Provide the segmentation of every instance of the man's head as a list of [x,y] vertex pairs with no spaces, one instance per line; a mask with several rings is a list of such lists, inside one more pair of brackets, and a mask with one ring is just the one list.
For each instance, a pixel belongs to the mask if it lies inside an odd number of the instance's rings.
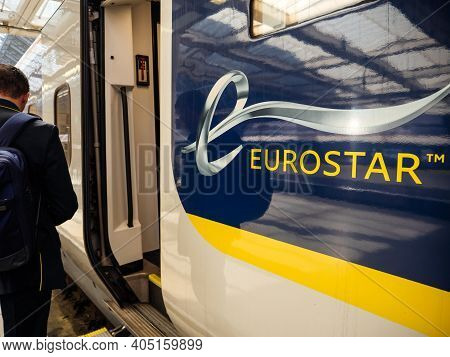
[[12,102],[18,106],[20,111],[23,111],[28,100],[29,96],[29,84],[28,80],[22,71],[13,66],[4,64],[0,64],[0,98],[8,100]]

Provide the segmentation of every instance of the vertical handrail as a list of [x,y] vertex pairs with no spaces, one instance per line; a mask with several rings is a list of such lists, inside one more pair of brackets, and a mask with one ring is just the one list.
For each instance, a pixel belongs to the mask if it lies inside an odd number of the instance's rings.
[[125,167],[126,181],[127,199],[128,217],[128,221],[127,225],[131,228],[134,227],[133,221],[134,215],[133,208],[133,204],[131,174],[131,162],[130,143],[129,130],[128,107],[128,100],[126,91],[126,87],[122,86],[120,89],[122,101],[123,123],[124,142],[125,158]]

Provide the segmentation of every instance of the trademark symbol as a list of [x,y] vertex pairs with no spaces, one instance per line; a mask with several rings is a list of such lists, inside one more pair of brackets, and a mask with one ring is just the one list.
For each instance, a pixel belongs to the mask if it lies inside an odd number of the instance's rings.
[[445,161],[445,154],[440,154],[442,155],[436,154],[427,154],[427,161],[430,163],[444,163]]

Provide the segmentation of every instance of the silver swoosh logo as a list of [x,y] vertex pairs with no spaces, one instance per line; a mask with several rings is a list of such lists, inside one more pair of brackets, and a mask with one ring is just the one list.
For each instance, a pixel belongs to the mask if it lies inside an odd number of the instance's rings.
[[[245,108],[248,97],[249,89],[248,79],[243,72],[235,70],[228,73],[219,79],[213,87],[208,96],[200,120],[196,142],[183,148],[182,153],[196,152],[196,163],[201,174],[208,176],[215,175],[227,166],[242,150],[242,145],[217,160],[209,162],[207,155],[207,144],[222,135],[234,127],[246,121],[254,119],[278,119],[306,127],[329,133],[348,135],[365,135],[383,132],[400,126],[412,120],[420,115],[447,96],[450,89],[450,84],[437,92],[425,98],[405,104],[382,108],[342,110],[317,107],[301,104],[278,101],[272,101],[255,104]],[[220,123],[211,129],[211,123],[217,106],[224,91],[230,83],[234,83],[237,93],[237,102],[232,112]]]

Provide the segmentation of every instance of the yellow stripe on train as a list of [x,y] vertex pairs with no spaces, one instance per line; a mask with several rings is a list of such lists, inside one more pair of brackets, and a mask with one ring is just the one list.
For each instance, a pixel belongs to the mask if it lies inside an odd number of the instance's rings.
[[330,256],[289,244],[193,215],[188,214],[192,223],[205,240],[221,252],[305,286],[405,326],[430,336],[450,336],[450,293],[442,290]]

